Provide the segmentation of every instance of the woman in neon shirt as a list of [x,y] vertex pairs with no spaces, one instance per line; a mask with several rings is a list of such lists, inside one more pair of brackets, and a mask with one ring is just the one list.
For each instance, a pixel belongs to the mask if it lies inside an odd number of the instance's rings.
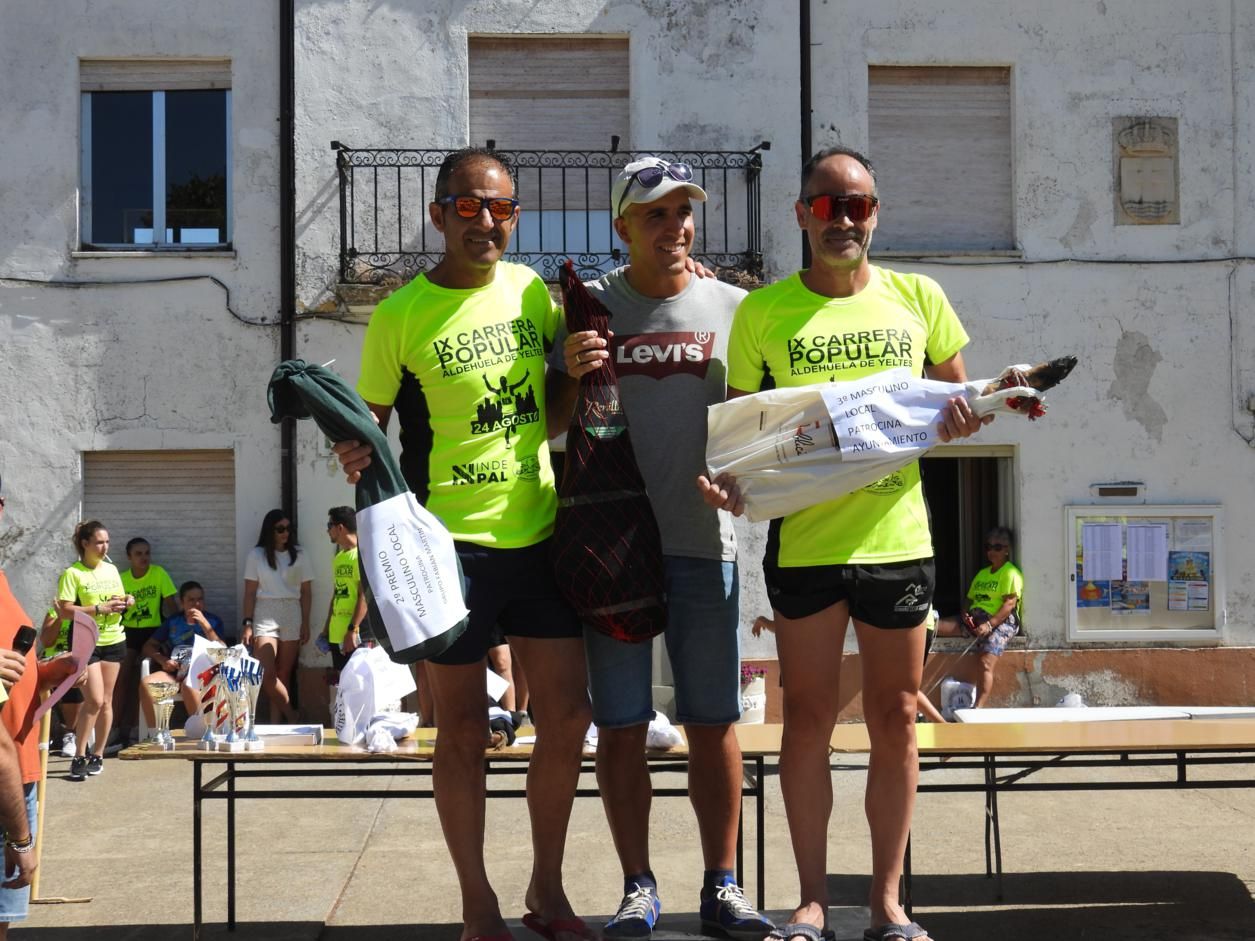
[[87,753],[88,741],[94,728],[96,745],[103,751],[113,720],[112,696],[127,647],[121,614],[134,604],[134,599],[125,593],[119,572],[108,559],[109,533],[101,522],[93,520],[78,524],[73,535],[73,541],[79,560],[64,571],[58,584],[59,613],[64,617],[72,617],[75,610],[94,618],[99,631],[96,647],[89,661],[87,676],[82,688],[84,700],[75,723],[75,755],[71,763],[70,779],[78,781],[100,774],[103,769],[102,755]]

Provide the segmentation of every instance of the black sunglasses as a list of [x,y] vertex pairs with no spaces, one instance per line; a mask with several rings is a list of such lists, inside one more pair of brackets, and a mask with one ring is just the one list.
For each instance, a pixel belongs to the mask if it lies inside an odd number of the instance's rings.
[[290,528],[288,524],[278,524],[273,527],[273,531],[276,533],[284,533],[288,532]]
[[616,215],[621,216],[624,202],[634,183],[647,190],[657,187],[666,176],[678,182],[690,182],[693,177],[692,169],[689,165],[682,163],[669,163],[663,161],[658,164],[645,167],[632,174],[625,187],[616,208]]
[[815,217],[821,221],[830,222],[844,216],[855,222],[862,222],[870,218],[878,204],[878,197],[866,194],[818,194],[807,197],[803,200]]
[[1009,548],[1008,545],[1000,543],[985,543],[984,548],[987,550],[1005,550]]
[[445,196],[436,201],[441,204],[452,205],[457,215],[465,219],[473,219],[479,216],[486,207],[493,220],[502,221],[510,219],[519,207],[519,202],[516,198],[498,197],[483,197],[456,194]]

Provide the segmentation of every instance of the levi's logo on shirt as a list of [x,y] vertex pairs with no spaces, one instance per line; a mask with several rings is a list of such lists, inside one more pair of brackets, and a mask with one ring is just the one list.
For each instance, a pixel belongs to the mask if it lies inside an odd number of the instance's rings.
[[615,336],[615,369],[619,376],[640,375],[658,379],[677,374],[690,374],[704,379],[707,374],[715,337],[713,332],[672,332],[619,336]]

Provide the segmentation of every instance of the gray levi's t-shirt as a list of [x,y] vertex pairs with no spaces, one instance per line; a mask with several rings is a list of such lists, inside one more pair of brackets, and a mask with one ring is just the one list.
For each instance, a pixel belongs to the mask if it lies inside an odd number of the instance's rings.
[[[611,349],[635,453],[660,528],[664,554],[729,561],[737,557],[732,519],[726,511],[714,511],[705,504],[695,482],[698,475],[706,473],[707,406],[726,400],[728,336],[735,309],[747,292],[714,279],[692,276],[682,293],[667,299],[646,298],[629,285],[622,267],[586,285],[610,312]],[[567,329],[561,326],[549,362],[565,372],[562,351]]]

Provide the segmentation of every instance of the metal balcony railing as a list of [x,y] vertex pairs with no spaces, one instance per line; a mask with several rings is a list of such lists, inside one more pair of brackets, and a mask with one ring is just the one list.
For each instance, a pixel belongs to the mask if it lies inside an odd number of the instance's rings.
[[[344,283],[375,284],[403,282],[434,266],[442,254],[443,240],[428,218],[438,168],[451,149],[352,148],[333,140],[339,184],[340,240],[340,280]],[[639,154],[617,151],[617,137],[608,151],[498,150],[515,167],[522,212],[507,258],[534,268],[547,281],[556,282],[560,266],[570,257],[584,278],[594,277],[627,262],[611,223],[610,190],[617,171]],[[709,268],[739,272],[755,280],[762,276],[760,192],[761,151],[771,148],[768,141],[748,151],[648,151],[654,155],[688,164],[709,199],[695,205],[696,235],[693,254]]]

